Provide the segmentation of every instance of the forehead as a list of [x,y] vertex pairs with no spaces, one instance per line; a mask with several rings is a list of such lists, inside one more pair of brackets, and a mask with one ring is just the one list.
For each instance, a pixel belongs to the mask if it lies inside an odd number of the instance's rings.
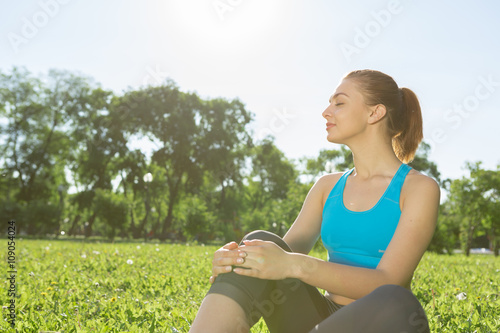
[[339,96],[346,96],[350,98],[353,98],[360,97],[360,93],[355,83],[351,80],[347,79],[343,79],[339,84],[333,94],[331,95],[330,100]]

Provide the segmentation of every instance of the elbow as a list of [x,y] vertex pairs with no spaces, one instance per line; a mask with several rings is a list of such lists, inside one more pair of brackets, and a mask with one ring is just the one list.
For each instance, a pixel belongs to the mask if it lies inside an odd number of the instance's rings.
[[411,278],[409,279],[405,277],[398,276],[394,274],[395,273],[391,274],[389,272],[381,271],[380,272],[380,279],[378,279],[377,284],[375,287],[376,288],[387,285],[393,285],[402,287],[410,290]]

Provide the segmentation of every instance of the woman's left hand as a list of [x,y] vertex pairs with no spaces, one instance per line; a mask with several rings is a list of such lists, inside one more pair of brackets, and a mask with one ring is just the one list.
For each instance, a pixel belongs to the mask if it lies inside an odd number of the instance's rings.
[[287,252],[273,242],[258,240],[247,240],[238,250],[246,253],[243,264],[238,264],[238,266],[233,269],[234,272],[240,275],[255,277],[260,279],[279,280],[290,277],[291,263],[291,258],[290,253]]

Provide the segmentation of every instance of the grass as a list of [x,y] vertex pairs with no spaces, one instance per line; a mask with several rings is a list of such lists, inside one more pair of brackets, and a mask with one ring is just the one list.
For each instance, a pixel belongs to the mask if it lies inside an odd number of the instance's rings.
[[[16,306],[17,319],[16,328],[18,332],[187,332],[201,302],[209,286],[210,265],[212,253],[218,248],[214,246],[144,243],[95,243],[60,240],[18,240],[16,242],[17,289]],[[415,274],[412,286],[414,293],[424,306],[433,332],[498,332],[500,325],[500,258],[478,255],[467,257],[463,255],[444,256],[426,253]],[[9,298],[6,292],[0,294],[0,303],[4,306],[0,323],[0,331],[13,331],[7,322]],[[265,324],[262,320],[253,328],[251,332],[267,332]],[[316,257],[325,258],[325,252],[313,252]],[[456,295],[466,293],[465,299],[459,300]],[[5,253],[3,263],[8,259]],[[3,279],[6,287],[9,281]]]

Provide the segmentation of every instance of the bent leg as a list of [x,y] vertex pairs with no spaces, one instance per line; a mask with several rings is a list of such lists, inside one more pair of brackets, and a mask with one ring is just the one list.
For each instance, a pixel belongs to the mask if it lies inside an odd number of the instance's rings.
[[[218,276],[208,292],[208,295],[213,294],[217,294],[224,295],[230,298],[240,305],[246,315],[246,320],[251,327],[260,320],[263,314],[269,313],[268,306],[266,299],[270,293],[274,290],[274,281],[266,280],[239,275],[233,272],[229,272]],[[291,251],[288,245],[278,236],[270,232],[258,230],[250,233],[245,236],[240,243],[241,246],[245,240],[258,239],[266,241],[272,241],[282,248],[286,251]]]
[[189,333],[248,333],[250,328],[250,327],[246,319],[246,315],[241,307],[232,299],[224,295],[214,294],[209,294],[204,299],[192,324]]
[[430,332],[426,315],[421,305],[412,292],[405,288],[395,285],[385,285],[376,289],[371,293],[344,307],[319,324],[309,332],[320,333],[332,332],[353,333],[385,333],[389,332],[422,333],[426,333]]
[[[233,300],[244,314],[244,318],[238,318],[238,324],[244,320],[251,328],[262,316],[268,327],[271,332],[303,333],[308,331],[335,311],[335,306],[328,300],[315,288],[296,279],[272,280],[264,280],[240,275],[232,272],[218,276],[209,291],[207,297],[213,294],[223,295]],[[284,240],[275,234],[265,231],[255,231],[245,236],[242,240],[257,239],[268,241],[272,241],[289,253],[291,250]],[[241,323],[238,327],[242,327]]]

